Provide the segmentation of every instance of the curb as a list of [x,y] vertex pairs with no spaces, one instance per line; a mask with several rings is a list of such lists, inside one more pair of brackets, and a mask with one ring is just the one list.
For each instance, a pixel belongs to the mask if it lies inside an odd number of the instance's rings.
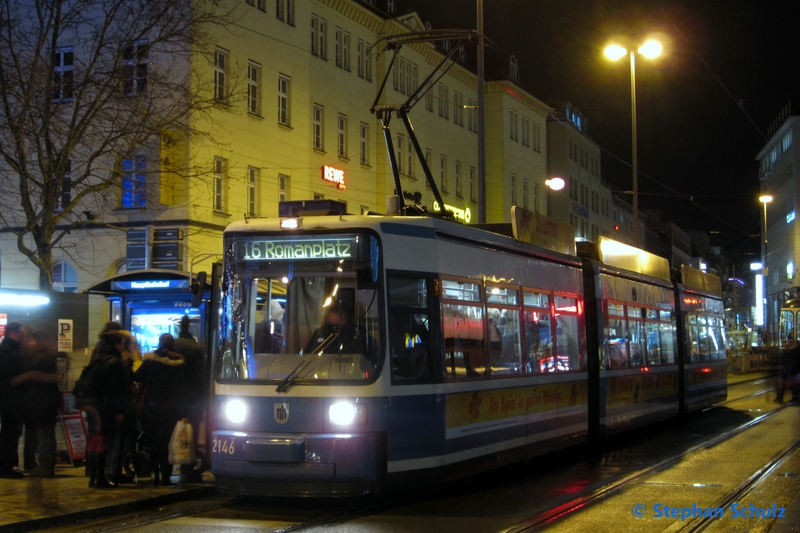
[[196,498],[210,497],[218,493],[214,485],[206,487],[191,488],[170,494],[165,494],[136,501],[117,504],[112,504],[107,506],[48,517],[38,518],[0,526],[0,532],[24,532],[66,525],[80,521],[143,510],[152,507],[177,503]]

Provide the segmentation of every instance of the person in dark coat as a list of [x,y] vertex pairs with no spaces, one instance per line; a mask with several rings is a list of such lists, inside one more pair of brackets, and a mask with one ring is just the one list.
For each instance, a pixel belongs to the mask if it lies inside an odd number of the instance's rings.
[[21,361],[20,354],[21,344],[27,334],[26,328],[21,322],[13,321],[6,324],[5,335],[0,345],[0,478],[21,478],[25,475],[17,468],[19,461],[18,451],[19,439],[22,433],[23,420],[20,408],[18,393],[11,385],[11,381],[21,373]]
[[[190,332],[190,319],[187,315],[181,318],[179,337],[175,340],[174,351],[183,356],[186,364],[185,373],[185,391],[183,415],[188,418],[193,430],[193,446],[196,451],[201,424],[204,419],[208,387],[206,365],[206,353]],[[181,465],[180,482],[187,483],[200,481],[203,477],[194,472],[194,464]]]
[[117,486],[115,481],[107,479],[105,475],[106,454],[108,452],[118,424],[122,422],[126,406],[127,395],[125,389],[125,369],[122,359],[122,351],[124,347],[124,338],[118,331],[106,330],[99,334],[99,340],[89,364],[97,367],[90,373],[94,396],[89,406],[85,408],[89,422],[89,439],[87,445],[87,474],[90,478],[89,487],[104,488]]
[[151,437],[150,463],[154,478],[154,487],[174,485],[170,478],[173,466],[169,463],[168,452],[169,442],[176,423],[182,416],[185,383],[186,363],[184,357],[174,351],[175,339],[170,333],[160,335],[158,350],[144,354],[144,361],[134,375],[134,379],[142,387],[146,387],[141,420],[143,431]]
[[26,340],[21,351],[21,368],[23,373],[13,379],[11,383],[20,393],[21,405],[27,431],[35,431],[37,435],[38,449],[38,467],[32,472],[35,477],[53,477],[56,459],[56,448],[55,425],[62,402],[61,392],[58,387],[57,355],[49,337],[44,331],[34,331]]

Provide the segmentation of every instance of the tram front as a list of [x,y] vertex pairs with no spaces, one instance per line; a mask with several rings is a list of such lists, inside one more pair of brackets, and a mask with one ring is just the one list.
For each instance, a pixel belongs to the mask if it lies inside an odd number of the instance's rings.
[[[218,327],[213,349],[215,375],[211,443],[213,471],[219,491],[240,494],[277,495],[353,495],[380,492],[385,470],[385,419],[376,381],[383,363],[380,304],[380,258],[378,238],[364,231],[347,232],[280,230],[278,221],[251,221],[232,224],[226,232]],[[307,219],[307,227],[325,228],[326,221]]]

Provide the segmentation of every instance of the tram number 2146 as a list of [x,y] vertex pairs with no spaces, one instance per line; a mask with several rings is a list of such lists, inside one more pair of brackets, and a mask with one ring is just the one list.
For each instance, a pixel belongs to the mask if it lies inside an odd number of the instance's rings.
[[212,441],[212,453],[216,453],[233,455],[235,452],[235,440],[222,439],[214,438]]

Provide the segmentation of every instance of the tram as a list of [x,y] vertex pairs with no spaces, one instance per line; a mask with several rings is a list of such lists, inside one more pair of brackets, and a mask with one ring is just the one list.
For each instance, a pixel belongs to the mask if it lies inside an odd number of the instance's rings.
[[[706,285],[671,279],[667,260],[607,239],[576,249],[571,227],[519,209],[514,216],[517,237],[428,216],[319,215],[312,213],[234,222],[225,231],[218,324],[211,350],[214,373],[211,431],[212,472],[222,493],[280,496],[359,496],[448,481],[692,410],[725,399],[724,352],[722,337],[721,297]],[[520,241],[520,235],[550,235],[549,240],[532,244]],[[708,349],[695,359],[689,350],[694,341]]]

